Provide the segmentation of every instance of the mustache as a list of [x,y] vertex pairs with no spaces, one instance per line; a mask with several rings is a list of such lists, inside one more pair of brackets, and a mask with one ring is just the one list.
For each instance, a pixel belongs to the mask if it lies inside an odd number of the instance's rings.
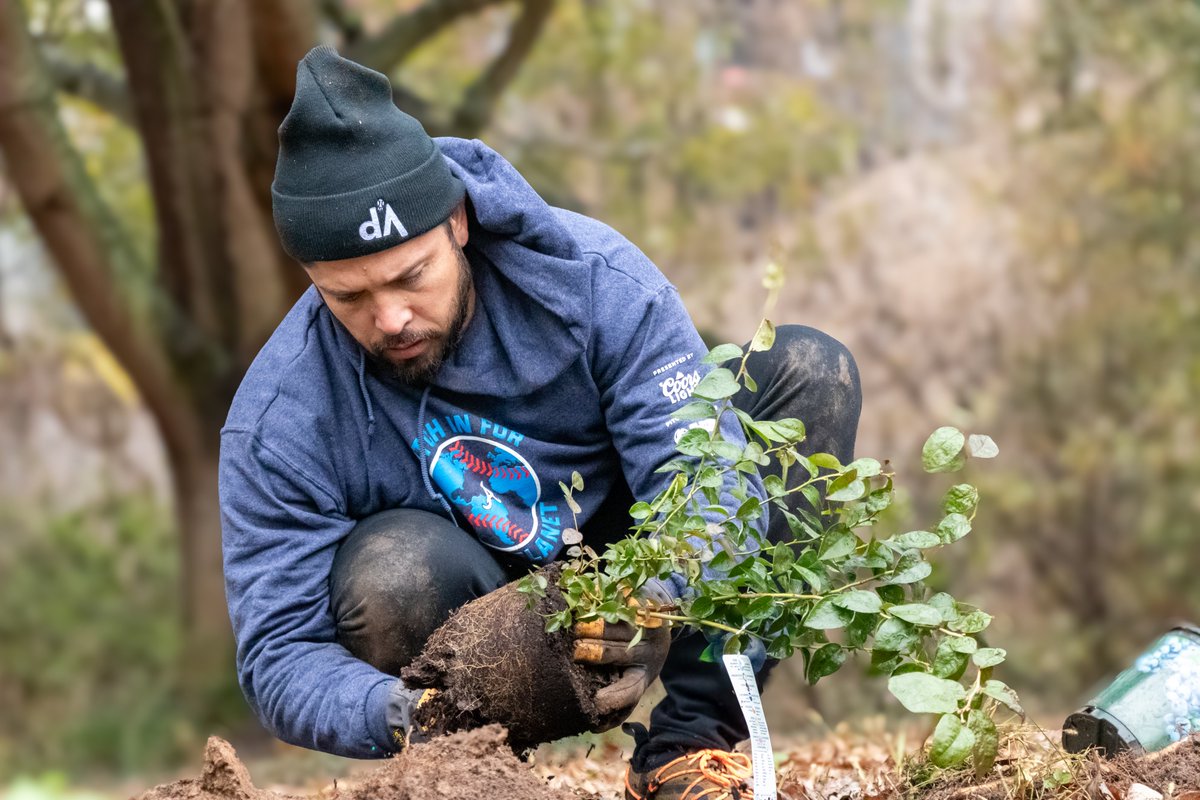
[[384,351],[389,348],[404,347],[428,339],[436,338],[439,334],[433,331],[414,331],[397,334],[386,335],[376,344],[376,350],[380,352]]

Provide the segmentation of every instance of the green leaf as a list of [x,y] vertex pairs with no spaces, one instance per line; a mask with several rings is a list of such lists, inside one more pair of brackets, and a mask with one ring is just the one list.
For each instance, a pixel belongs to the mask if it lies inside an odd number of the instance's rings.
[[719,365],[723,364],[734,359],[739,359],[743,356],[743,352],[742,348],[735,344],[729,343],[724,343],[715,347],[706,355],[702,361],[704,363]]
[[844,468],[836,457],[827,453],[816,453],[808,456],[809,461],[816,466],[840,471]]
[[738,507],[735,515],[737,519],[745,521],[756,519],[760,516],[762,507],[761,501],[756,497],[750,497]]
[[972,485],[963,483],[951,487],[944,496],[942,503],[943,510],[948,513],[956,513],[968,515],[978,506],[979,494],[977,488]]
[[979,649],[972,655],[972,659],[978,667],[983,668],[993,667],[1003,662],[1006,658],[1007,653],[1004,649],[988,647]]
[[867,504],[868,513],[877,514],[890,506],[894,495],[890,486],[873,491],[868,495]]
[[885,543],[898,549],[925,549],[940,546],[944,541],[937,535],[927,531],[912,531],[889,538]]
[[709,596],[702,595],[693,600],[691,604],[688,608],[688,614],[699,619],[705,619],[711,614],[715,606],[713,599]]
[[708,565],[711,569],[721,571],[733,565],[734,560],[731,554],[724,550],[719,551],[721,552],[717,552]]
[[826,630],[842,628],[852,620],[853,616],[852,612],[840,608],[833,603],[833,598],[827,597],[816,603],[805,618],[803,623],[804,627],[819,630]]
[[846,649],[835,643],[830,643],[823,646],[813,653],[809,661],[807,673],[807,679],[810,684],[814,684],[821,678],[836,672],[845,661],[847,657]]
[[885,602],[896,604],[903,603],[904,599],[904,589],[900,586],[892,586],[880,586],[876,588],[876,591]]
[[719,367],[706,374],[692,392],[693,396],[709,400],[718,400],[730,397],[737,393],[740,387],[736,381],[732,372],[728,369]]
[[711,452],[718,457],[726,461],[735,462],[741,458],[743,450],[738,444],[728,441],[716,440],[711,443],[710,448]]
[[636,520],[642,520],[647,518],[652,514],[653,510],[649,504],[644,502],[638,502],[631,507],[629,513],[632,518]]
[[908,584],[923,580],[931,574],[932,566],[915,555],[905,555],[899,559],[895,574],[882,581],[887,584],[898,585]]
[[959,653],[966,655],[970,655],[976,652],[978,648],[978,642],[969,636],[947,636],[944,640],[950,648]]
[[859,499],[867,492],[867,487],[864,481],[856,479],[828,494],[826,499],[832,502],[851,502]]
[[919,637],[912,625],[901,620],[895,619],[886,619],[880,626],[874,637],[874,647],[879,650],[899,652],[907,652],[918,643]]
[[639,626],[635,633],[626,646],[626,650],[630,650],[642,640],[646,629]]
[[1008,708],[1023,718],[1025,713],[1015,692],[1003,682],[996,680],[987,680],[981,688],[984,693]]
[[940,592],[935,594],[926,601],[927,604],[939,609],[942,613],[944,621],[949,621],[955,619],[959,614],[957,607],[957,603],[952,596],[944,592]]
[[757,352],[769,350],[773,346],[776,337],[774,325],[768,319],[763,319],[760,324],[751,342],[750,347],[751,352]]
[[955,637],[948,637],[941,640],[938,644],[933,663],[933,674],[940,677],[958,681],[965,671],[969,657],[955,649],[953,642]]
[[758,386],[755,380],[747,373],[742,374],[742,381],[746,388],[748,390],[753,393],[758,391]]
[[972,751],[972,759],[975,772],[977,778],[983,778],[993,767],[998,753],[999,737],[998,731],[994,722],[987,714],[978,709],[972,709],[968,717],[968,727],[974,735],[975,741]]
[[871,650],[870,668],[871,673],[889,675],[902,664],[902,656],[898,653],[876,648]]
[[941,625],[943,621],[939,610],[926,604],[907,604],[893,606],[887,610],[888,614],[916,625],[928,627],[936,627]]
[[987,628],[992,620],[992,616],[982,611],[977,610],[951,621],[949,624],[950,629],[961,633],[970,634],[978,633]]
[[922,451],[922,461],[925,471],[932,473],[950,472],[958,470],[964,463],[963,449],[965,442],[965,435],[955,427],[941,427],[934,431],[924,444]]
[[975,742],[973,732],[963,724],[956,714],[948,713],[941,717],[933,733],[929,747],[930,761],[936,766],[943,768],[953,767],[964,763],[971,753]]
[[855,590],[839,594],[833,597],[834,604],[842,608],[855,612],[871,614],[878,613],[882,608],[882,600],[875,592],[864,590]]
[[943,543],[950,543],[959,540],[969,533],[971,529],[971,523],[964,515],[957,513],[949,513],[937,526],[936,533]]
[[845,466],[847,471],[852,469],[856,471],[859,478],[867,478],[879,475],[882,471],[882,466],[878,460],[871,458],[859,458]]
[[787,491],[786,487],[781,477],[777,475],[768,475],[763,480],[763,484],[769,498],[775,498],[783,496]]
[[869,638],[875,631],[879,623],[879,618],[876,614],[856,613],[852,622],[845,627],[845,645],[849,648],[864,648]]
[[584,491],[584,482],[581,474],[577,471],[573,471],[571,477],[572,486],[575,491]]
[[971,457],[985,459],[996,457],[999,453],[998,447],[992,439],[988,435],[972,434],[968,440],[968,451]]
[[914,713],[927,713],[946,714],[955,712],[966,695],[965,690],[959,683],[921,672],[913,672],[893,676],[888,683],[888,689],[901,703],[905,708]]
[[823,561],[835,560],[851,555],[857,547],[859,540],[853,532],[844,528],[836,528],[829,532],[822,541],[819,553],[819,559]]
[[703,419],[708,419],[716,416],[716,411],[714,406],[710,401],[698,400],[689,403],[671,413],[671,417],[676,420],[684,422],[690,422]]

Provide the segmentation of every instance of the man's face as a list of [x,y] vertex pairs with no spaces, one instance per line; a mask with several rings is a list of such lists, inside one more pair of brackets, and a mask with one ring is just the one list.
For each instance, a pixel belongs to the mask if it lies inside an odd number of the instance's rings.
[[474,293],[469,264],[461,248],[468,242],[465,209],[461,204],[445,224],[392,248],[368,256],[309,264],[306,270],[331,311],[377,364],[389,371],[397,380],[418,385],[430,381],[448,354],[457,345],[474,310]]

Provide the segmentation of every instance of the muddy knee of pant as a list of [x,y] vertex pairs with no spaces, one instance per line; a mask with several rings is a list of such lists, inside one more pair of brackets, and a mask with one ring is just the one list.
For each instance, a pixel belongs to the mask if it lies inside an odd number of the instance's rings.
[[330,576],[331,603],[339,642],[357,657],[392,675],[415,659],[429,637],[458,607],[506,583],[506,573],[479,543],[445,519],[421,510],[397,509],[363,519],[337,550]]

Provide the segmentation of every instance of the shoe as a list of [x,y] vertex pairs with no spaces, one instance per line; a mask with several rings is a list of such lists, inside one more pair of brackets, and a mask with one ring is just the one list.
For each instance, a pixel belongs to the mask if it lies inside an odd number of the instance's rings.
[[753,800],[753,791],[749,783],[753,773],[750,757],[744,754],[716,749],[703,749],[682,755],[659,768],[640,773],[628,768],[625,781],[625,800]]

